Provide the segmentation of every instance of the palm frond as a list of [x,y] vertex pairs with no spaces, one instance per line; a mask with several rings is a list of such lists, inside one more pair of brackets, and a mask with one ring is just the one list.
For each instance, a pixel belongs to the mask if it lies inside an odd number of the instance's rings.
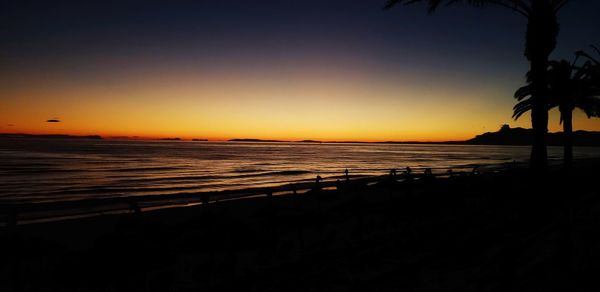
[[[582,56],[586,58],[591,61],[597,65],[600,65],[600,61],[599,61],[587,53],[587,52],[580,50],[580,51],[575,52],[576,56],[580,57]],[[590,46],[596,50],[598,50],[598,48],[594,46]],[[600,51],[598,51],[599,56],[600,55]]]
[[[388,0],[385,6],[384,5],[384,9],[389,9],[396,5],[408,5],[419,2],[427,1],[428,3],[428,12],[430,13],[434,12],[437,8],[442,2],[442,0]],[[448,2],[456,2],[452,0]]]
[[531,100],[530,99],[526,99],[516,104],[513,108],[513,114],[512,116],[514,120],[518,120],[522,115],[531,110],[532,106]]
[[554,10],[555,14],[556,13],[566,5],[569,1],[567,0],[556,0],[551,4],[553,4]]
[[585,96],[581,96],[576,102],[576,107],[580,109],[585,113],[588,118],[595,117],[600,117],[600,91],[595,93],[591,93],[594,95]]
[[515,98],[519,101],[520,101],[532,95],[533,93],[533,88],[531,84],[530,84],[519,88],[514,94],[514,98]]
[[600,55],[600,49],[596,46],[594,45],[590,45],[591,48],[596,51],[597,54]]
[[444,0],[446,1],[440,0],[388,0],[385,5],[383,9],[389,9],[397,5],[408,5],[419,2],[427,2],[428,8],[428,12],[433,13],[444,1],[447,6],[458,3],[463,1],[472,6],[479,7],[483,7],[489,4],[499,5],[503,7],[508,8],[519,13],[526,17],[530,14],[530,8],[524,1],[520,0]]

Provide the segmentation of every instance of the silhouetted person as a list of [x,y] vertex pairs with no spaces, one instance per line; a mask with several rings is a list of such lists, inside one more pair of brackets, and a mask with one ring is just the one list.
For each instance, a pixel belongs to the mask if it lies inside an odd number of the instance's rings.
[[453,169],[449,169],[447,172],[447,173],[451,179],[454,175],[453,170]]
[[435,178],[432,172],[431,168],[427,168],[424,170],[423,179],[425,181],[431,181]]
[[431,168],[426,168],[424,172],[424,176],[427,177],[433,177],[433,176]]
[[296,187],[293,183],[291,186],[291,189],[294,195],[297,195],[297,192]]
[[319,176],[319,175],[317,175],[315,183],[315,191],[320,191],[321,189],[320,184],[321,179],[322,181],[322,177]]
[[406,180],[410,182],[413,178],[412,177],[412,172],[411,168],[407,166],[405,172]]
[[345,177],[346,181],[349,181],[349,170],[347,169],[345,169],[344,173],[345,171]]
[[397,174],[397,170],[395,169],[390,169],[388,180],[387,182],[390,186],[397,182],[396,179]]

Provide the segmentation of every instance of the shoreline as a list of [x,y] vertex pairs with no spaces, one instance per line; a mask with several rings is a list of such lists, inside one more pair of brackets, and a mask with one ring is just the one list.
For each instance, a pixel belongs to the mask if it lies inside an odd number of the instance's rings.
[[[52,283],[81,290],[85,287],[96,287],[103,291],[152,287],[149,291],[181,290],[181,285],[192,285],[193,290],[224,290],[249,288],[259,292],[269,288],[278,291],[329,290],[339,286],[344,291],[358,287],[362,290],[394,287],[398,290],[419,287],[426,290],[469,290],[471,283],[477,283],[477,291],[513,290],[517,287],[551,288],[595,281],[594,267],[600,260],[593,251],[583,252],[596,246],[594,229],[598,226],[596,211],[600,209],[600,195],[595,183],[600,159],[576,162],[570,176],[557,167],[551,167],[547,178],[536,182],[523,167],[505,171],[401,182],[385,179],[374,185],[343,183],[339,190],[311,191],[305,194],[255,197],[250,199],[225,201],[182,208],[160,209],[147,212],[118,214],[0,228],[0,247],[12,253],[4,265],[21,266],[15,263],[25,262],[40,269],[19,268],[20,277],[0,276],[0,289],[20,279],[32,285],[53,285],[39,280],[48,275],[57,275]],[[346,276],[359,282],[346,282]]]
[[[174,208],[181,208],[199,205],[272,196],[283,196],[302,195],[314,189],[316,182],[306,181],[283,183],[267,187],[255,187],[217,191],[184,192],[175,194],[110,197],[81,199],[57,201],[48,201],[20,203],[0,203],[0,227],[12,225],[33,224],[66,220],[77,220],[81,218],[141,212],[150,212],[154,210]],[[466,165],[455,169],[453,176],[465,176],[470,174],[469,169],[493,173],[505,171],[516,168],[524,168],[526,164],[522,162],[507,162],[503,163],[472,166]],[[389,180],[390,175],[350,175],[349,180],[352,184],[369,186]],[[345,182],[345,175],[326,176],[319,184],[319,188],[326,190],[336,190],[340,181]],[[443,179],[449,177],[448,169],[442,168],[430,168],[433,170],[432,177]],[[403,169],[399,169],[394,181],[401,183],[407,179]],[[424,178],[423,169],[413,169],[412,178],[418,180]]]

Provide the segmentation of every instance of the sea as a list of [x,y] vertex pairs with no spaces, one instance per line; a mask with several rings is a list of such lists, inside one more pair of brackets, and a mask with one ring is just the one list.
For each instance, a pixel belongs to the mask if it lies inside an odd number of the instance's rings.
[[[502,167],[514,163],[525,163],[529,158],[530,146],[495,146],[471,145],[348,143],[226,142],[165,141],[135,141],[72,139],[18,138],[0,138],[0,203],[19,203],[46,202],[92,198],[121,197],[147,195],[165,195],[182,193],[230,190],[272,186],[313,181],[318,174],[326,180],[334,180],[343,176],[347,168],[351,177],[385,175],[392,169],[402,170],[409,166],[416,173],[430,167],[434,173],[445,173],[448,169],[468,171],[476,166],[487,167]],[[576,160],[600,156],[600,147],[576,147],[574,153]],[[559,163],[562,157],[562,147],[549,147],[549,156],[551,163]]]

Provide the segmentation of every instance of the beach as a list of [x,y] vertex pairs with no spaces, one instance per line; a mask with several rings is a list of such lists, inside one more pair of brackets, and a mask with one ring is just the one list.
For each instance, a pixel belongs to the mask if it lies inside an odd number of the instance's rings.
[[211,202],[194,206],[99,216],[2,228],[2,249],[6,254],[0,281],[2,291],[36,291],[51,289],[66,291],[226,291],[233,290],[268,291],[399,291],[457,291],[558,290],[567,288],[585,292],[600,267],[597,246],[599,240],[597,211],[600,205],[596,183],[599,160],[588,159],[576,163],[573,170],[567,174],[559,167],[554,167],[544,179],[532,177],[526,168],[516,167],[500,171],[467,173],[441,177],[407,176],[400,171],[397,178],[382,176],[374,183],[341,180],[335,188],[309,191],[305,193]]

